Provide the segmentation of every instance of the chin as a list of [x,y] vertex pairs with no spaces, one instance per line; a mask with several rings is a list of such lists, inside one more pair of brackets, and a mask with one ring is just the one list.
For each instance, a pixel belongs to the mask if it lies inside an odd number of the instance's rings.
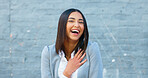
[[73,37],[74,38],[70,38],[70,40],[77,41],[79,40],[79,38]]

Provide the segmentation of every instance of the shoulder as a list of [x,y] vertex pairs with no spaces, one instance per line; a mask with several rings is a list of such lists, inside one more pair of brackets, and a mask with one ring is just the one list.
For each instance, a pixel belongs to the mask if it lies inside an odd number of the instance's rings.
[[95,42],[89,41],[88,44],[86,52],[88,52],[89,55],[93,55],[100,54],[100,50],[97,42]]
[[54,44],[45,46],[44,47],[42,51],[42,56],[45,56],[50,57],[48,56],[52,53],[51,52],[55,51],[55,42]]
[[99,49],[98,43],[96,42],[89,41],[88,44],[87,48],[90,49]]
[[52,44],[47,46],[50,50],[54,50],[55,48],[55,43]]

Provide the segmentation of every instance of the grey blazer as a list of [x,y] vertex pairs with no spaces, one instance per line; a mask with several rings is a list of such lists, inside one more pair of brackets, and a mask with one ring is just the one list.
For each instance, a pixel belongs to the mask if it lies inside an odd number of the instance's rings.
[[[88,42],[88,46],[86,50],[86,55],[83,60],[86,59],[88,60],[80,67],[78,71],[77,78],[103,78],[103,67],[100,51],[97,43],[95,42]],[[55,48],[55,44],[49,46],[45,46],[42,52],[41,57],[41,77],[44,78],[59,78],[58,75],[58,69],[60,61],[60,57],[56,52]]]

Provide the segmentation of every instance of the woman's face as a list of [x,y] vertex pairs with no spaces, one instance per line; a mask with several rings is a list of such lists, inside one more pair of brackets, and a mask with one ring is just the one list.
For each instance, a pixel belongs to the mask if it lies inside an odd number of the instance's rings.
[[72,12],[69,16],[67,21],[66,30],[66,34],[69,40],[74,40],[75,41],[79,40],[79,39],[83,33],[84,29],[84,23],[82,15],[78,12]]

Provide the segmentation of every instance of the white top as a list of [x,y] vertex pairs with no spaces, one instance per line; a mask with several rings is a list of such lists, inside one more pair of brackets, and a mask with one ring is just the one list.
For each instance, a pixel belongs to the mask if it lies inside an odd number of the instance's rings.
[[[66,58],[65,59],[65,55],[63,51],[62,51],[60,52],[59,53],[60,58],[61,56],[60,64],[58,70],[58,72],[59,78],[69,78],[64,75],[63,74],[64,71],[68,62]],[[77,78],[77,73],[78,69],[72,74],[71,78]],[[75,57],[74,56],[74,52],[75,52],[74,50],[71,54],[71,58]]]

